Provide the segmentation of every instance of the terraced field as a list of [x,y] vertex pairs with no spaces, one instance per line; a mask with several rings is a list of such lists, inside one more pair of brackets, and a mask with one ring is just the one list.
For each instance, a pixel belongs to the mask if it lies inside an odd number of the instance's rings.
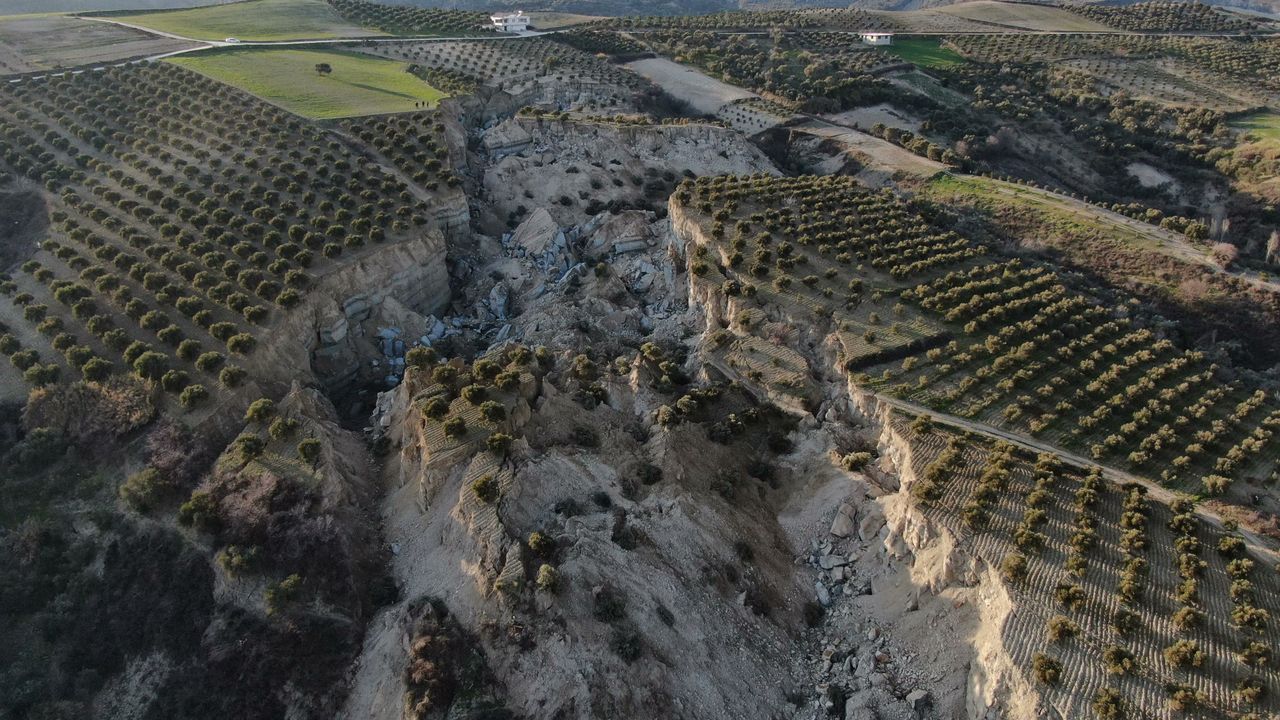
[[729,320],[734,331],[759,335],[761,324],[749,321],[752,312],[796,328],[812,324],[837,337],[837,359],[858,384],[955,415],[1024,434],[1138,472],[1182,491],[1209,494],[1230,493],[1237,479],[1274,477],[1280,450],[1272,435],[1280,422],[1280,404],[1257,387],[1241,381],[1197,352],[1184,350],[1098,301],[1084,288],[1066,285],[1053,269],[1024,261],[1000,258],[954,232],[939,230],[895,200],[839,178],[721,178],[686,183],[673,199],[678,210],[690,213],[710,241],[694,250],[691,270],[707,280],[708,292],[728,298],[735,311]]
[[907,488],[923,502],[924,513],[957,537],[961,547],[1002,572],[1004,584],[1016,603],[1001,635],[1016,664],[1039,682],[1048,702],[1064,717],[1100,717],[1099,698],[1118,697],[1123,717],[1183,717],[1183,713],[1219,718],[1275,712],[1278,675],[1269,660],[1277,635],[1271,618],[1276,612],[1277,577],[1269,558],[1256,555],[1231,528],[1219,528],[1200,516],[1186,499],[1165,505],[1140,485],[1118,486],[1065,466],[1054,455],[1023,456],[1004,446],[920,428],[898,419],[894,430],[912,439],[911,467],[915,482]]
[[[255,349],[272,339],[272,328],[305,299],[316,279],[375,245],[418,237],[430,222],[434,199],[452,188],[447,163],[425,164],[413,191],[389,172],[353,172],[365,162],[363,156],[332,134],[240,92],[173,65],[157,64],[0,86],[1,186],[15,180],[44,190],[52,227],[18,272],[0,282],[0,349],[31,386],[84,377],[93,381],[129,374],[165,390],[182,406],[195,409],[222,388],[231,391],[247,377],[243,365],[268,378],[272,371],[254,360]],[[429,114],[415,115],[413,135],[439,149],[442,128]]]
[[573,80],[587,80],[638,89],[646,85],[642,79],[590,54],[546,40],[531,38],[494,41],[410,41],[381,43],[361,48],[362,52],[412,65],[427,73],[439,73],[469,83],[494,87],[514,93],[527,87],[539,77],[550,76]]

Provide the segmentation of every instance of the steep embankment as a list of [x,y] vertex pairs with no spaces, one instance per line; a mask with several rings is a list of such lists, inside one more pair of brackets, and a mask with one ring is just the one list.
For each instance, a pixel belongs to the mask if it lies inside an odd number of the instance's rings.
[[[777,405],[811,415],[813,427],[806,436],[832,436],[838,457],[851,450],[869,449],[871,436],[880,459],[864,472],[865,492],[854,492],[835,514],[827,547],[815,563],[821,570],[817,595],[835,598],[825,634],[845,637],[845,647],[823,648],[823,653],[854,658],[842,666],[836,663],[819,676],[829,685],[849,689],[847,717],[861,717],[862,708],[881,706],[874,675],[888,673],[929,693],[928,702],[948,717],[983,717],[994,707],[1019,717],[1034,716],[1039,699],[1008,648],[1007,620],[1016,604],[989,559],[969,552],[946,527],[924,516],[910,492],[915,470],[912,440],[894,430],[892,410],[847,381],[847,375],[839,365],[840,328],[805,306],[758,302],[746,293],[725,292],[726,281],[711,265],[729,266],[707,228],[674,197],[669,210],[673,231],[689,248],[690,264],[713,259],[701,274],[690,272],[690,303],[706,310],[709,363],[730,378]],[[922,625],[925,616],[955,629],[946,639],[932,638]],[[852,598],[844,601],[841,590],[846,572],[859,580]],[[779,342],[768,348],[753,340],[762,331]],[[914,658],[912,668],[892,665],[901,654]],[[864,633],[871,642],[847,647],[848,639]],[[873,671],[858,660],[858,652],[871,653]],[[849,440],[846,425],[864,426],[859,435]],[[899,650],[887,653],[880,636]],[[837,563],[828,559],[847,552],[846,561]]]

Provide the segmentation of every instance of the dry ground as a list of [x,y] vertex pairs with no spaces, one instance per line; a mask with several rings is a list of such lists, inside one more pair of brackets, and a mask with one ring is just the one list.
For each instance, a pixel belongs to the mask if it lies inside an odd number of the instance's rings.
[[675,97],[688,103],[699,113],[713,114],[724,105],[733,101],[757,96],[749,91],[724,83],[697,71],[663,58],[653,58],[626,63],[627,67],[650,80]]
[[36,72],[148,56],[193,47],[192,43],[173,39],[156,37],[140,31],[106,23],[95,22],[58,14],[0,16],[0,75]]

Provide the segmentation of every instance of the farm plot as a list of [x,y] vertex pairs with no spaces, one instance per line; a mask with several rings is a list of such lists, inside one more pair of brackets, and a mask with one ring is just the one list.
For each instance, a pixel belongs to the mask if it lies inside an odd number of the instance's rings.
[[426,73],[439,73],[475,84],[494,87],[515,93],[541,78],[548,77],[564,80],[587,80],[638,90],[646,86],[642,79],[594,56],[560,44],[534,38],[520,38],[485,41],[420,41],[386,42],[361,48],[362,52],[379,57],[400,61]]
[[119,61],[171,52],[194,46],[184,41],[157,37],[138,30],[61,15],[41,14],[0,17],[0,75],[37,72]]
[[885,49],[886,52],[922,68],[950,67],[964,62],[964,58],[949,48],[942,44],[940,40],[935,38],[901,38]]
[[1276,101],[1276,94],[1239,86],[1228,78],[1205,71],[1173,58],[1163,57],[1146,60],[1107,59],[1103,58],[1072,60],[1063,64],[1090,74],[1102,85],[1127,92],[1135,97],[1151,100],[1166,105],[1207,108],[1223,112],[1237,112]]
[[373,28],[395,35],[480,36],[496,34],[485,12],[440,9],[360,0],[327,0],[334,10],[348,21],[362,27]]
[[[272,338],[272,328],[305,298],[315,279],[379,244],[421,238],[439,194],[426,188],[435,182],[451,186],[449,168],[428,163],[413,192],[397,176],[365,168],[365,159],[334,135],[224,85],[174,65],[159,63],[38,81],[0,85],[0,181],[21,180],[44,188],[52,224],[40,247],[0,282],[0,320],[11,330],[0,335],[0,349],[33,386],[83,378],[95,382],[126,373],[164,389],[185,408],[200,406],[219,388],[237,388],[253,367],[255,377],[272,377],[274,370],[255,359],[255,349]],[[438,124],[424,116],[416,135],[436,135],[435,146],[443,145]]]
[[371,36],[383,33],[347,21],[324,0],[246,0],[239,2],[180,10],[168,10],[130,15],[114,15],[112,19],[166,33],[195,39],[219,41],[232,37],[246,41],[271,41]]
[[[901,59],[882,51],[851,44],[847,34],[814,32],[774,33],[767,35],[729,35],[705,32],[660,31],[645,34],[646,41],[676,62],[696,66],[713,78],[785,101],[797,103],[800,109],[810,112],[826,112],[891,99],[891,84],[875,75],[902,63]],[[671,84],[690,85],[700,81],[673,79]],[[701,93],[693,86],[688,94],[695,97]]]
[[737,308],[734,329],[758,334],[755,314],[833,339],[855,383],[948,413],[1037,438],[1054,445],[1141,472],[1172,487],[1196,493],[1230,493],[1233,479],[1272,477],[1280,450],[1272,435],[1280,422],[1280,404],[1262,390],[1243,382],[1229,383],[1225,369],[1116,313],[1083,290],[1067,287],[1055,271],[1040,264],[998,258],[952,231],[938,230],[894,199],[860,188],[847,178],[734,178],[699,178],[680,187],[673,202],[697,220],[709,240],[694,250],[690,272],[706,280],[709,291],[731,299]]
[[685,102],[700,113],[713,114],[726,104],[736,101],[757,97],[754,93],[717,80],[695,70],[690,69],[664,58],[650,58],[629,63],[625,66],[651,81],[676,98]]
[[1061,7],[1023,3],[1012,3],[981,0],[975,2],[959,3],[938,9],[937,12],[982,23],[1036,31],[1065,32],[1107,32],[1113,30],[1110,26],[1081,16]]
[[643,29],[647,30],[666,29],[700,31],[792,29],[815,29],[856,31],[893,29],[895,24],[889,15],[858,9],[821,8],[817,9],[762,11],[740,11],[695,15],[630,16],[614,18],[600,25],[602,29],[621,30]]
[[1221,531],[1197,514],[1190,501],[1160,502],[1140,485],[1115,486],[1096,474],[1067,470],[1055,455],[1022,456],[1010,445],[980,443],[927,428],[928,424],[896,419],[895,430],[912,440],[912,483],[907,489],[920,501],[925,514],[955,535],[963,548],[999,571],[1015,603],[1001,639],[1016,662],[1064,717],[1099,716],[1099,705],[1116,707],[1127,717],[1179,718],[1186,710],[1203,717],[1238,717],[1242,713],[1274,713],[1278,675],[1271,662],[1275,640],[1277,574],[1267,561],[1255,556],[1230,525]]
[[[421,106],[432,106],[444,97],[444,93],[408,72],[405,64],[355,53],[322,50],[254,49],[222,50],[174,58],[168,61],[251,93],[288,111],[310,118],[325,119],[411,111]],[[322,74],[317,68],[325,64],[330,69]]]

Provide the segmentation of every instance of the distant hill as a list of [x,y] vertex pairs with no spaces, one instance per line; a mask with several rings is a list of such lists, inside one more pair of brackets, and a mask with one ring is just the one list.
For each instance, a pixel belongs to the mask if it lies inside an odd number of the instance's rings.
[[194,7],[202,5],[222,4],[217,0],[0,0],[0,15],[48,12],[128,10],[156,10]]
[[[851,7],[880,10],[916,10],[957,4],[951,0],[855,0],[851,2],[838,0],[779,0],[756,2],[748,0],[532,0],[399,0],[384,0],[396,4],[474,10],[520,9],[528,11],[552,11],[598,15],[672,15],[697,14],[742,9],[784,9],[814,7]],[[1280,13],[1280,0],[1212,0],[1208,4],[1266,14]],[[1043,4],[1094,4],[1087,2],[1051,3],[1047,2]],[[1118,5],[1131,4],[1127,2],[1107,2]]]

